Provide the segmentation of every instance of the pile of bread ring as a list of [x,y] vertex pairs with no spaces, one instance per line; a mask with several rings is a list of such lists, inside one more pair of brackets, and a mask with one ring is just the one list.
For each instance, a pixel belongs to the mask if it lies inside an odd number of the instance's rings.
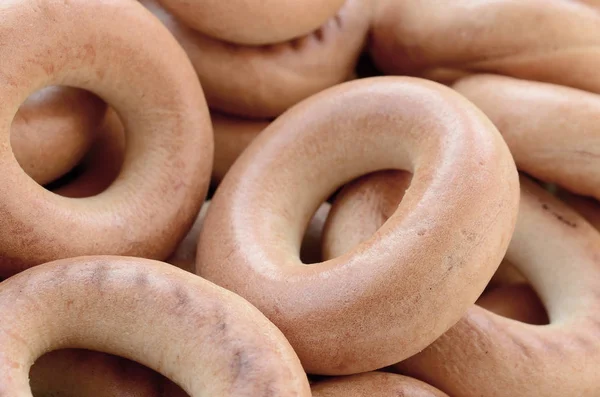
[[0,321],[0,397],[269,396],[292,397],[530,397],[600,397],[600,75],[600,2],[596,0],[73,0],[5,0],[0,3]]

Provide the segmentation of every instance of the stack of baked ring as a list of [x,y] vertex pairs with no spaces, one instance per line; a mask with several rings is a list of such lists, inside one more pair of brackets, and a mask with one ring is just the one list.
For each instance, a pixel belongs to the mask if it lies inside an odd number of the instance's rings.
[[0,319],[0,396],[357,396],[599,396],[600,324],[597,284],[600,261],[600,134],[594,122],[600,120],[600,5],[593,1],[533,0],[527,2],[462,0],[442,5],[438,1],[360,0],[295,1],[209,0],[71,0],[15,0],[0,6],[0,129],[0,178]]

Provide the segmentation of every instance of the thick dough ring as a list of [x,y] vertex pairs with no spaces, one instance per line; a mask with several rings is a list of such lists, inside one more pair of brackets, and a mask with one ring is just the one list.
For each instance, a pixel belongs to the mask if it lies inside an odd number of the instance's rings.
[[532,80],[545,81],[600,93],[600,74],[597,69],[600,64],[600,8],[596,0],[529,0],[525,1],[505,0],[484,1],[478,0],[455,0],[443,2],[439,0],[400,1],[396,0],[378,0],[376,4],[376,10],[372,29],[371,52],[380,69],[387,74],[405,74],[438,79],[448,82],[469,73],[494,73]]
[[316,29],[335,14],[342,6],[345,0],[246,0],[159,0],[163,5],[189,26],[209,36],[233,43],[249,45],[258,45],[278,43],[305,35]]
[[300,101],[327,88],[346,81],[354,70],[366,42],[372,14],[372,6],[369,0],[349,0],[336,16],[329,20],[315,32],[292,41],[269,46],[253,47],[235,45],[210,38],[186,26],[156,4],[156,0],[142,0],[143,4],[147,7],[162,21],[178,40],[189,56],[200,78],[210,108],[227,114],[264,119],[276,117]]
[[[213,151],[212,131],[207,106],[193,69],[182,49],[163,26],[135,1],[106,0],[101,2],[82,0],[60,1],[15,0],[3,6],[0,32],[2,68],[0,72],[0,129],[0,155],[1,183],[11,189],[0,189],[0,276],[10,275],[29,267],[55,259],[82,255],[111,253],[152,258],[166,258],[175,248],[193,222],[208,188]],[[73,85],[97,93],[116,109],[124,121],[127,133],[127,150],[124,167],[118,179],[103,193],[95,197],[75,200],[61,197],[45,190],[28,177],[14,158],[10,145],[10,125],[20,105],[32,93],[47,85]]]
[[491,75],[478,75],[459,80],[453,87],[480,108],[498,128],[511,150],[518,168],[543,181],[557,184],[575,193],[592,196],[600,199],[600,95],[566,87],[551,84],[521,80],[508,77]]
[[106,106],[104,102],[96,96],[83,90],[67,87],[48,87],[31,95],[20,107],[12,123],[10,140],[14,155],[21,166],[28,175],[38,183],[43,185],[53,181],[70,171],[83,157],[89,149],[96,136],[97,128],[104,116]]
[[313,397],[390,397],[394,396],[407,397],[448,397],[446,394],[420,381],[405,376],[381,372],[373,372],[347,377],[340,377],[318,383],[312,386]]
[[600,375],[596,366],[600,358],[600,323],[597,316],[600,306],[598,293],[600,241],[600,234],[580,216],[557,199],[531,182],[522,181],[521,205],[516,229],[506,257],[523,272],[539,294],[547,309],[550,319],[550,326],[536,326],[510,320],[474,306],[459,323],[421,353],[400,364],[398,368],[404,372],[425,380],[452,395],[468,397],[482,396],[497,397],[503,396],[520,397],[536,395],[548,397],[578,396],[593,397],[600,393]]
[[0,318],[5,319],[0,325],[0,396],[31,397],[28,374],[30,366],[40,356],[50,351],[65,348],[83,348],[121,356],[140,363],[173,380],[192,396],[254,396],[270,394],[288,397],[310,396],[308,381],[297,357],[282,333],[255,308],[240,297],[200,278],[164,263],[136,258],[99,256],[60,260],[33,268],[16,275],[0,284]]
[[[199,242],[197,273],[243,296],[267,315],[286,335],[298,353],[308,373],[347,374],[377,369],[417,353],[453,325],[478,297],[503,256],[515,224],[518,202],[518,177],[511,155],[497,130],[473,105],[447,87],[420,79],[396,77],[379,77],[346,83],[317,94],[288,111],[269,126],[236,161],[215,194]],[[310,266],[303,266],[298,255],[304,229],[320,204],[338,187],[363,174],[387,168],[407,169],[417,175],[402,205],[376,236],[342,257]]]

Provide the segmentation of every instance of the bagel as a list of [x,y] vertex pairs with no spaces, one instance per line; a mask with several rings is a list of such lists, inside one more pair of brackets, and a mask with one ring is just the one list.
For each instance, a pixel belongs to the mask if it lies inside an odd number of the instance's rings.
[[410,397],[448,397],[447,395],[424,383],[408,377],[394,374],[379,372],[372,372],[363,374],[346,377],[340,377],[318,383],[312,386],[313,397],[389,397],[393,396]]
[[99,98],[86,91],[68,87],[48,87],[32,94],[20,107],[12,122],[11,128],[10,143],[16,159],[25,172],[38,183],[43,185],[53,181],[65,174],[75,166],[83,157],[90,147],[95,137],[97,127],[100,123],[104,114],[106,106]]
[[[308,373],[332,375],[358,373],[380,368],[419,352],[455,323],[483,290],[503,256],[515,222],[518,203],[518,177],[511,155],[497,130],[474,106],[447,87],[420,79],[396,77],[379,77],[349,82],[317,94],[285,113],[260,134],[232,167],[215,193],[200,238],[196,267],[197,274],[243,296],[265,313],[287,336]],[[320,204],[341,185],[361,175],[388,168],[406,169],[416,175],[404,202],[376,237],[340,258],[304,267],[298,255],[304,229]]]
[[212,181],[217,184],[222,180],[229,169],[239,156],[259,133],[263,131],[270,123],[265,121],[246,120],[239,118],[225,116],[213,113],[211,116],[214,133],[214,143],[215,147],[214,164],[212,174]]
[[534,0],[523,1],[503,0],[490,1],[458,0],[442,3],[438,0],[405,1],[389,0],[378,0],[376,4],[371,37],[370,50],[379,68],[387,74],[411,75],[430,78],[442,78],[447,82],[451,76],[459,77],[467,73],[496,73],[524,79],[549,82],[600,93],[600,75],[596,67],[600,62],[600,8],[596,1]]
[[[138,3],[108,0],[102,2],[49,0],[41,3],[33,0],[16,0],[2,6],[1,38],[18,36],[19,40],[6,40],[0,51],[2,61],[0,99],[0,118],[4,139],[0,139],[0,155],[1,183],[12,188],[0,191],[0,276],[12,275],[29,267],[59,258],[107,253],[163,259],[172,252],[190,227],[208,188],[213,151],[212,131],[207,106],[193,69],[184,52],[167,30]],[[9,144],[10,123],[22,102],[32,93],[46,86],[58,83],[81,88],[97,94],[115,108],[126,126],[127,150],[123,169],[118,179],[103,193],[94,197],[75,200],[58,196],[34,183],[23,171],[15,159]]]
[[125,139],[125,132],[122,124],[117,114],[111,109],[110,109],[100,128],[98,135],[90,151],[84,158],[80,166],[80,171],[74,180],[53,190],[53,192],[62,196],[76,198],[91,197],[99,194],[107,189],[115,180],[118,176],[123,164],[126,146]]
[[587,397],[597,396],[600,392],[600,375],[596,369],[600,348],[598,337],[600,330],[596,316],[598,305],[598,262],[600,246],[600,234],[580,216],[557,199],[531,182],[523,181],[519,217],[515,233],[506,255],[526,276],[540,296],[548,311],[550,325],[540,327],[507,319],[473,305],[460,322],[421,353],[398,365],[399,370],[423,380],[452,395],[468,397],[475,396],[508,396],[515,397],[536,395],[550,397],[569,395]]
[[543,181],[553,183],[579,194],[600,197],[600,136],[597,125],[600,118],[600,96],[576,89],[545,83],[526,81],[503,76],[481,75],[460,80],[453,88],[465,96],[482,110],[498,128],[510,148],[518,168]]
[[257,45],[277,43],[305,35],[316,29],[335,14],[344,5],[344,0],[305,0],[301,2],[294,0],[270,0],[266,1],[230,0],[225,2],[221,0],[160,0],[163,6],[191,27],[209,36],[234,43],[250,45]]
[[59,260],[24,271],[0,284],[0,318],[9,320],[0,323],[0,396],[31,396],[28,375],[31,364],[40,356],[50,351],[67,348],[83,348],[112,354],[136,361],[162,374],[175,382],[192,397],[209,395],[220,396],[253,396],[270,394],[280,396],[310,396],[309,383],[298,359],[285,337],[258,310],[236,295],[184,271],[160,262],[136,258],[100,256]]
[[51,352],[39,358],[31,368],[30,374],[32,395],[36,396],[81,397],[188,397],[178,386],[158,374],[134,362],[121,358],[101,353],[74,349]]
[[[291,41],[269,46],[253,47],[235,45],[210,38],[189,28],[163,9],[155,0],[142,0],[143,4],[157,16],[178,40],[189,56],[198,74],[211,109],[227,114],[252,118],[267,119],[276,117],[301,100],[348,79],[353,72],[366,41],[371,19],[372,2],[365,0],[349,0],[336,16],[327,21],[322,27],[306,36]],[[306,8],[305,2],[297,2]]]

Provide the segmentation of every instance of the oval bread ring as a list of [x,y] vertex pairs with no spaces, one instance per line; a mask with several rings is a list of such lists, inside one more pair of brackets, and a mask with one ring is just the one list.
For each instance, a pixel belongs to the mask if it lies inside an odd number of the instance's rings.
[[86,91],[68,87],[48,87],[31,95],[20,107],[12,123],[10,141],[14,155],[21,166],[28,175],[38,183],[44,185],[57,179],[73,168],[83,157],[90,147],[96,135],[97,126],[101,123],[106,107],[103,101],[96,96]]
[[[206,215],[210,206],[210,201],[206,201],[203,205],[193,226],[188,233],[177,249],[170,257],[167,262],[184,270],[195,273],[198,242],[199,238]],[[323,229],[331,206],[329,203],[323,203],[312,218],[306,231],[303,239],[300,256],[305,263],[313,263],[321,260],[321,238]]]
[[230,117],[212,113],[211,116],[214,133],[214,143],[215,147],[214,162],[212,174],[212,182],[216,184],[220,183],[232,165],[252,141],[269,125],[269,121],[248,120],[234,117]]
[[228,42],[247,45],[262,45],[282,42],[306,35],[320,26],[337,13],[344,3],[344,0],[270,0],[266,1],[230,0],[225,1],[219,0],[160,0],[163,6],[192,28],[209,36]]
[[318,383],[312,386],[313,397],[389,397],[393,396],[408,397],[448,397],[446,394],[420,381],[405,376],[381,372],[371,372],[352,376],[335,378]]
[[600,9],[596,1],[533,0],[523,1],[503,0],[489,1],[455,0],[440,6],[439,0],[399,1],[395,0],[381,0],[377,2],[372,29],[371,52],[379,68],[387,74],[411,75],[432,78],[437,77],[439,69],[450,71],[454,74],[467,73],[490,73],[507,75],[530,80],[545,81],[600,93],[600,74],[597,69],[600,62]]
[[29,397],[29,367],[40,356],[50,351],[67,348],[82,348],[121,356],[151,368],[177,383],[192,397],[206,396],[256,396],[271,393],[278,396],[295,397],[310,396],[309,384],[298,358],[281,332],[254,307],[238,296],[198,277],[164,263],[136,258],[98,256],[60,260],[24,271],[0,284],[0,318],[11,320],[0,323],[0,395]]
[[[18,32],[19,38],[2,47],[0,54],[3,64],[0,74],[0,125],[4,132],[0,144],[0,164],[2,184],[12,187],[0,191],[0,276],[10,275],[29,267],[59,258],[106,253],[165,259],[176,247],[191,225],[208,188],[213,152],[213,141],[208,109],[195,73],[184,52],[167,30],[138,3],[115,0],[92,2],[84,0],[35,2],[31,0],[16,0],[2,7],[3,15],[0,37],[8,37]],[[9,142],[10,124],[20,105],[32,92],[56,83],[82,88],[98,94],[117,110],[126,127],[128,148],[123,169],[118,179],[103,193],[94,197],[75,200],[58,196],[42,188],[26,175],[13,156]],[[116,62],[123,54],[127,54],[127,62]]]
[[115,180],[121,171],[124,159],[126,147],[124,127],[115,111],[110,108],[103,122],[97,137],[92,147],[79,166],[81,167],[81,171],[75,179],[67,184],[53,190],[53,192],[65,197],[80,198],[95,196],[106,190]]
[[546,311],[535,291],[526,283],[501,286],[486,292],[478,299],[476,304],[498,315],[525,323],[539,325],[546,325],[549,321]]
[[600,231],[600,202],[594,199],[571,194],[565,191],[559,192],[559,198],[573,208],[598,230]]
[[[49,353],[39,358],[31,368],[30,374],[32,394],[36,396],[46,396],[119,397],[188,397],[183,391],[167,379],[153,371],[132,361],[102,353],[75,349],[67,349]],[[164,393],[165,389],[169,390],[169,394]]]
[[[503,256],[512,232],[518,205],[518,177],[511,155],[497,130],[473,105],[447,87],[420,79],[396,77],[380,77],[349,82],[315,95],[284,114],[259,135],[233,166],[215,193],[200,239],[196,273],[243,296],[265,313],[287,336],[308,373],[334,375],[369,371],[391,364],[399,357],[408,357],[424,348],[450,327],[479,296]],[[417,175],[402,205],[375,237],[341,258],[308,266],[302,264],[298,255],[304,230],[320,204],[341,185],[363,174],[389,168],[408,169]],[[423,294],[409,301],[402,297]]]
[[[143,4],[151,10],[167,27],[186,51],[198,74],[211,109],[227,114],[253,118],[267,119],[276,117],[300,101],[329,87],[346,81],[353,72],[366,42],[371,19],[372,6],[369,0],[349,0],[336,16],[327,21],[322,27],[310,34],[292,41],[269,46],[253,47],[235,45],[210,38],[190,29],[164,10],[153,0],[142,0]],[[297,2],[306,8],[305,2]]]
[[600,199],[600,135],[598,131],[598,123],[600,119],[600,95],[566,87],[551,84],[521,80],[503,76],[479,75],[460,80],[452,87],[465,96],[482,110],[501,132],[509,147],[519,170],[524,171],[540,180],[556,184],[578,194],[593,196]]
[[522,271],[538,293],[548,311],[550,326],[536,326],[507,319],[475,306],[470,309],[460,322],[421,353],[398,365],[399,370],[423,380],[452,395],[468,397],[482,396],[533,396],[557,397],[568,395],[586,397],[597,396],[600,391],[600,375],[595,364],[600,358],[600,322],[597,318],[599,303],[598,285],[599,273],[600,234],[573,210],[534,183],[523,180],[519,216],[515,232],[506,257]]

